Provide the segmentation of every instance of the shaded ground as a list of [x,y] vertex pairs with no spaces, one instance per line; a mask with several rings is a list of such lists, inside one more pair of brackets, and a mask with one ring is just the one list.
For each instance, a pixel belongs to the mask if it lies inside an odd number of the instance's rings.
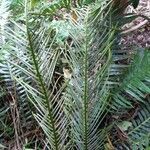
[[[122,41],[121,42],[125,45],[131,45],[131,44],[137,47],[145,47],[150,48],[150,22],[140,17],[139,18],[135,20],[131,23],[125,26],[125,32],[127,32],[123,37]],[[140,3],[137,9],[133,9],[133,7],[128,6],[127,11],[128,13],[132,13],[141,14],[146,16],[150,18],[150,1],[148,0],[140,0]]]

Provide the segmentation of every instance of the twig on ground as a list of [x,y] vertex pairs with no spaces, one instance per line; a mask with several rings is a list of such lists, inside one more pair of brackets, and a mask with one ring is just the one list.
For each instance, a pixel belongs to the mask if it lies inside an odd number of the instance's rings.
[[126,30],[122,31],[121,35],[122,34],[126,34],[134,31],[140,28],[148,23],[148,20],[144,20],[144,21],[138,24],[137,25],[130,28]]

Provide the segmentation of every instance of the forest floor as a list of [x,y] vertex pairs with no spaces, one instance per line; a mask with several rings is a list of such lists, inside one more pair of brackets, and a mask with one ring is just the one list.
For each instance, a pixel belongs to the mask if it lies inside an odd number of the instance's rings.
[[[134,45],[136,47],[145,47],[150,48],[150,22],[147,20],[143,18],[139,17],[140,18],[135,19],[132,23],[128,24],[124,27],[126,33],[124,35],[121,41],[122,44],[126,46],[127,45]],[[134,13],[142,15],[144,15],[150,18],[150,0],[140,0],[140,2],[139,6],[135,9],[132,8],[134,7],[129,6],[126,11],[129,13]]]

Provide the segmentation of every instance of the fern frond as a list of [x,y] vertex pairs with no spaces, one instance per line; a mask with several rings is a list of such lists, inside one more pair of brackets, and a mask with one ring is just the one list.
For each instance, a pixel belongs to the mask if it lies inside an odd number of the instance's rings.
[[134,58],[133,57],[134,62],[129,68],[127,67],[126,71],[122,77],[123,78],[124,78],[121,84],[122,85],[118,85],[118,91],[117,89],[114,93],[113,91],[113,100],[114,100],[111,106],[114,109],[119,108],[119,109],[131,107],[133,102],[137,102],[144,103],[145,95],[149,93],[150,93],[149,82],[147,79],[150,77],[150,71],[148,66],[150,65],[150,61],[149,60],[150,54],[148,50],[146,50],[144,51],[138,52]]
[[[114,40],[115,31],[111,27],[111,23],[109,28],[103,29],[103,24],[109,22],[107,17],[101,13],[93,13],[91,16],[89,8],[87,8],[87,21],[86,19],[82,34],[82,39],[74,48],[70,47],[70,49],[65,56],[70,67],[72,71],[72,77],[69,82],[69,84],[66,88],[64,95],[66,107],[66,111],[68,115],[68,119],[70,120],[71,124],[70,123],[71,129],[71,133],[76,149],[102,149],[104,141],[105,141],[106,135],[103,135],[103,139],[99,138],[102,133],[99,128],[103,119],[107,113],[107,107],[110,99],[109,94],[109,88],[107,84],[108,78],[109,78],[108,74],[110,65],[112,59],[112,55],[111,50]],[[102,12],[105,10],[97,10],[96,8],[95,12],[102,11]],[[102,17],[104,20],[99,19]]]
[[140,106],[139,105],[138,111],[135,115],[135,117],[131,119],[129,123],[131,124],[131,125],[126,132],[124,132],[127,138],[126,141],[121,141],[123,142],[119,144],[118,142],[117,146],[123,149],[129,149],[138,150],[136,149],[144,150],[149,147],[150,141],[150,108],[149,110],[150,102],[148,98],[147,98],[145,103]]
[[[61,50],[59,48],[55,50],[52,46],[56,39],[57,36],[51,37],[52,30],[42,25],[42,18],[40,21],[34,20],[30,24],[27,20],[27,32],[23,30],[23,35],[26,35],[25,38],[21,35],[17,36],[16,33],[12,34],[11,28],[7,33],[8,39],[13,43],[11,46],[11,51],[9,51],[9,55],[12,59],[12,61],[8,61],[9,64],[11,64],[12,79],[16,81],[23,89],[23,90],[27,95],[28,98],[32,103],[35,107],[37,111],[34,115],[37,121],[47,136],[49,143],[49,148],[57,150],[61,149],[65,149],[68,143],[67,126],[68,126],[66,117],[65,117],[63,109],[63,99],[60,98],[65,86],[65,83],[57,87],[57,88],[61,88],[56,92],[56,83],[53,83],[53,77],[56,65],[61,54]],[[25,41],[27,37],[29,43]],[[20,43],[21,47],[16,46]],[[16,38],[10,38],[14,36]],[[14,26],[18,25],[16,23]],[[22,50],[21,52],[20,47]],[[55,96],[54,94],[55,91]]]
[[148,98],[147,101],[145,104],[144,103],[138,112],[137,116],[131,121],[132,123],[132,127],[127,134],[128,134],[129,139],[129,143],[130,142],[132,143],[132,147],[135,149],[136,149],[140,148],[141,150],[145,147],[149,146],[150,142],[150,111],[149,106],[150,108],[150,102]]

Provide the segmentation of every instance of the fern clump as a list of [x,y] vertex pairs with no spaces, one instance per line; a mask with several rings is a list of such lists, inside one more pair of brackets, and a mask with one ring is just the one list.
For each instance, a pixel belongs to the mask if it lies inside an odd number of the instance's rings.
[[[143,149],[148,147],[149,143],[149,127],[150,123],[149,116],[150,113],[149,108],[150,103],[148,99],[150,91],[149,84],[150,71],[149,68],[150,63],[149,58],[150,52],[146,49],[133,51],[132,55],[128,52],[120,48],[119,42],[122,34],[121,31],[123,25],[133,19],[135,15],[124,15],[121,13],[116,13],[121,8],[114,8],[114,2],[105,0],[95,1],[76,1],[64,0],[49,2],[43,7],[39,6],[43,3],[31,0],[30,2],[25,1],[24,8],[25,10],[23,18],[19,21],[12,18],[8,20],[9,25],[5,25],[4,35],[6,39],[3,44],[5,52],[2,57],[1,68],[0,73],[1,77],[1,81],[5,83],[6,89],[10,95],[15,107],[7,108],[11,110],[10,115],[14,110],[13,119],[13,125],[21,128],[14,128],[14,132],[16,141],[15,145],[17,149],[29,146],[30,148],[36,140],[24,136],[27,130],[37,131],[43,134],[38,146],[42,149],[59,150],[66,150],[70,149],[75,150],[126,149]],[[25,137],[31,140],[31,144],[26,143]],[[29,129],[25,125],[29,123],[32,124]],[[131,2],[136,8],[137,2]],[[8,109],[3,107],[2,112]],[[19,121],[14,121],[17,116]]]

